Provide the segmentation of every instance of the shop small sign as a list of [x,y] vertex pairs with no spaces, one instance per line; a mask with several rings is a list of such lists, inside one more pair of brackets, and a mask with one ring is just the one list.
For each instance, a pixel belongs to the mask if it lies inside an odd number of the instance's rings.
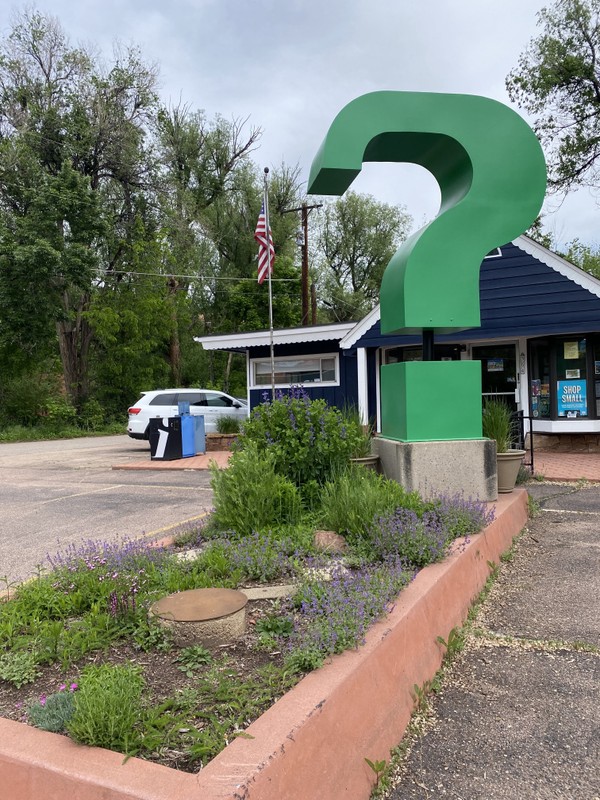
[[566,380],[557,382],[558,416],[570,418],[574,418],[582,416],[587,416],[587,393],[586,380]]

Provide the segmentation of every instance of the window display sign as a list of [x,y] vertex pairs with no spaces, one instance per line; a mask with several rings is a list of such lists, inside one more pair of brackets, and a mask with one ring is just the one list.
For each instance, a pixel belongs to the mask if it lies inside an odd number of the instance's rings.
[[561,417],[574,418],[583,416],[587,416],[587,395],[586,380],[572,381],[573,380],[557,381],[557,394],[558,416]]
[[531,381],[531,404],[532,416],[536,418],[539,417],[539,398],[541,386],[541,380],[535,379]]
[[576,341],[565,341],[564,344],[564,360],[579,359],[579,343]]
[[502,358],[487,359],[487,372],[500,372],[504,371],[504,359]]

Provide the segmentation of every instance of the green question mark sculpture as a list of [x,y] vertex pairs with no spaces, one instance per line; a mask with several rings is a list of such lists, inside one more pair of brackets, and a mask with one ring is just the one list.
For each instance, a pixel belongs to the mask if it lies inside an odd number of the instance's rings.
[[[334,120],[311,166],[308,193],[342,195],[359,173],[364,161],[417,163],[431,172],[441,188],[441,208],[436,218],[405,241],[385,269],[380,292],[382,334],[423,332],[424,340],[432,343],[433,333],[458,331],[480,326],[479,265],[489,251],[517,237],[533,223],[543,203],[546,185],[546,169],[542,149],[534,133],[521,117],[505,105],[487,98],[468,95],[382,91],[364,95],[347,104]],[[441,362],[429,361],[385,365],[381,371],[382,436],[402,441],[481,439],[481,363],[471,361]]]

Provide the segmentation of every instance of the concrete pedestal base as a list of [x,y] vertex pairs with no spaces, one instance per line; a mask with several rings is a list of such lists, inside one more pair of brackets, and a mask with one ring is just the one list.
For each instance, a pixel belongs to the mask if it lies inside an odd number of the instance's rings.
[[387,477],[395,480],[409,491],[415,490],[424,496],[440,493],[461,493],[465,496],[484,501],[493,501],[497,499],[496,442],[487,439],[419,442],[403,442],[376,436],[373,441],[373,450],[379,457],[383,472]]

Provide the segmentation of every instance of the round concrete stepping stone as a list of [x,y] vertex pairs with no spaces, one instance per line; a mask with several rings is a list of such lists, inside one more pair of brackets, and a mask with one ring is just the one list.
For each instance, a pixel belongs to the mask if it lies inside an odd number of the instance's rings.
[[163,598],[151,605],[149,613],[162,625],[171,631],[176,645],[183,647],[201,643],[212,644],[227,643],[244,635],[246,628],[246,607],[248,599],[244,593],[231,589],[215,588],[189,590],[173,594]]

